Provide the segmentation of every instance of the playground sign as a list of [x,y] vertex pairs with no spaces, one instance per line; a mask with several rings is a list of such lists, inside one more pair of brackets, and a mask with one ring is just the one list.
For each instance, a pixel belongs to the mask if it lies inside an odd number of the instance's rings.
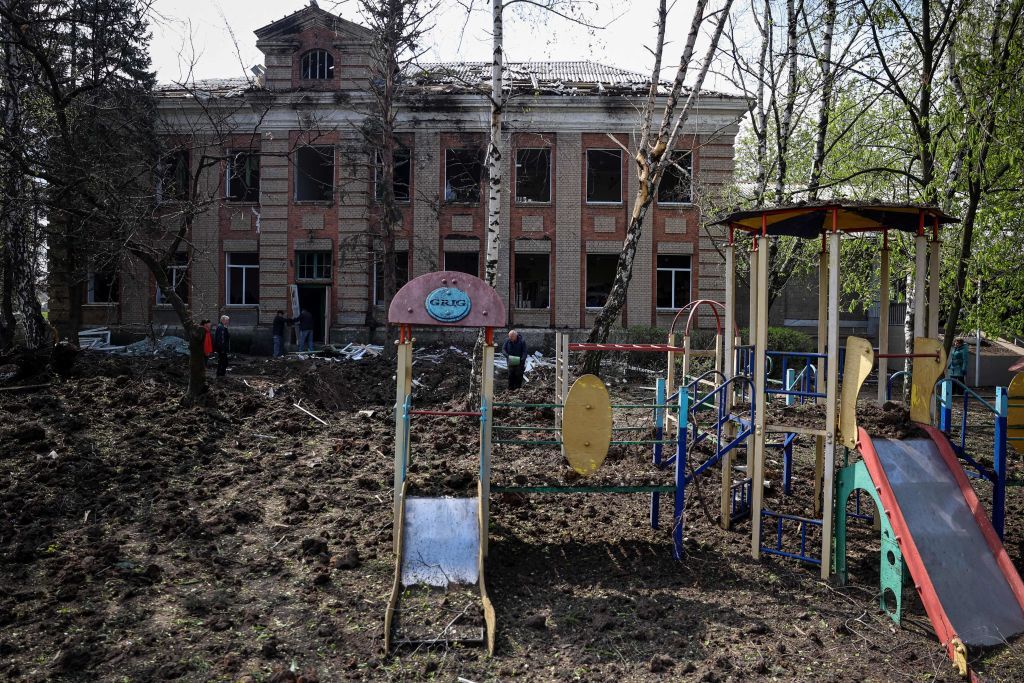
[[459,321],[468,315],[472,307],[470,296],[464,291],[456,287],[439,287],[428,294],[425,301],[426,311],[431,317],[440,322],[451,323]]

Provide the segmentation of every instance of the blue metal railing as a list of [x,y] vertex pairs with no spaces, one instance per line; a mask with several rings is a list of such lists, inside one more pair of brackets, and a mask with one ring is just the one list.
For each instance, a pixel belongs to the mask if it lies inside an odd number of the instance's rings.
[[[808,553],[808,536],[810,528],[816,527],[820,530],[822,526],[822,520],[803,517],[773,512],[767,509],[763,509],[761,515],[761,535],[764,539],[765,519],[773,520],[775,535],[775,542],[773,546],[762,543],[760,549],[764,553],[790,558],[817,565],[821,565],[821,558]],[[783,542],[784,534],[784,526],[785,522],[794,522],[798,524],[800,536],[799,551],[785,550]],[[815,542],[810,547],[817,547],[819,543]]]

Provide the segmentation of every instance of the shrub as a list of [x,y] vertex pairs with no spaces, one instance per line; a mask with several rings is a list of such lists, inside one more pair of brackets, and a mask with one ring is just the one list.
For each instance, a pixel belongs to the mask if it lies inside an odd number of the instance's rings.
[[[814,352],[816,347],[811,337],[804,333],[793,329],[782,327],[768,327],[767,346],[769,351],[796,352]],[[744,343],[749,337],[748,329],[742,329],[741,334]]]

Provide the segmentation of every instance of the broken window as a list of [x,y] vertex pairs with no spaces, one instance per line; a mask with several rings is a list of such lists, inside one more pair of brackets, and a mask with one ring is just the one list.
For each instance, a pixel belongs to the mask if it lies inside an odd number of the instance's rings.
[[[188,270],[189,256],[185,253],[179,253],[175,255],[174,263],[165,270],[168,282],[173,290],[186,305],[189,301]],[[156,291],[156,303],[159,305],[168,304],[169,302],[162,288],[157,284]]]
[[[378,254],[375,260],[374,287],[374,301],[376,305],[382,306],[388,303],[384,300],[385,292],[384,254]],[[409,278],[408,257],[408,251],[402,251],[394,252],[395,262],[395,269],[396,291],[406,284]]]
[[515,254],[515,304],[516,308],[535,309],[545,309],[549,307],[549,254]]
[[252,151],[236,151],[229,154],[227,168],[226,195],[228,199],[234,201],[255,202],[259,201],[259,155]]
[[619,257],[618,254],[587,254],[586,261],[586,293],[585,300],[587,308],[600,308],[604,305],[611,290],[615,276]]
[[296,279],[307,280],[327,280],[331,279],[331,271],[332,253],[329,251],[296,251]]
[[445,149],[445,201],[452,203],[476,203],[480,202],[481,182],[483,175],[483,154],[480,148],[462,148],[460,149]]
[[691,202],[692,196],[692,154],[687,151],[674,151],[671,156],[669,162],[664,171],[658,190],[658,204],[687,204]]
[[300,62],[301,72],[301,78],[304,80],[328,80],[333,78],[334,74],[334,60],[332,55],[328,51],[321,49],[316,49],[308,52],[303,55]]
[[444,270],[466,273],[474,276],[479,277],[479,251],[466,252],[458,251],[445,251],[444,256]]
[[90,273],[88,283],[87,302],[92,304],[118,303],[120,294],[120,280],[118,272],[114,269],[105,268]]
[[657,255],[657,280],[656,284],[657,298],[657,307],[665,309],[679,309],[690,303],[691,269],[691,257],[687,255]]
[[[405,147],[397,147],[394,151],[394,174],[393,189],[395,200],[399,202],[408,202],[411,198],[411,151]],[[378,202],[383,201],[383,187],[381,182],[382,170],[382,157],[378,151],[376,155],[375,178],[375,197]]]
[[331,201],[333,194],[334,170],[334,149],[330,146],[305,146],[297,148],[295,156],[295,200],[300,201]]
[[158,161],[157,172],[156,199],[158,203],[176,200],[180,201],[187,200],[189,195],[190,176],[189,171],[189,155],[187,150],[180,150],[165,155]]
[[257,253],[226,253],[226,293],[225,297],[227,305],[257,305],[259,301],[259,257]]
[[545,203],[550,202],[551,190],[551,148],[533,148],[531,149],[518,149],[516,155],[516,202],[521,203]]
[[622,163],[621,150],[588,149],[587,154],[587,203],[621,203]]

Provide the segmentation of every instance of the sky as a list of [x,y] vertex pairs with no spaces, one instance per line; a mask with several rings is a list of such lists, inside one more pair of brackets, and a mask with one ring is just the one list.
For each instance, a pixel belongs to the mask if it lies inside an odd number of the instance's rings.
[[[300,0],[277,2],[258,2],[251,0],[154,0],[151,51],[159,82],[183,81],[191,73],[194,78],[239,77],[252,66],[263,61],[261,53],[256,49],[253,31],[308,4]],[[587,59],[647,74],[653,65],[653,56],[644,46],[653,46],[656,36],[654,25],[657,0],[594,0],[586,17],[596,28],[589,29],[520,4],[506,12],[504,32],[507,61]],[[461,0],[464,5],[472,1],[481,8],[466,19],[466,11],[454,0],[442,0],[432,22],[434,27],[427,36],[423,61],[488,61],[490,52],[490,3],[486,0]],[[694,0],[678,0],[671,6],[666,37],[663,78],[673,78],[691,18]],[[360,24],[357,0],[318,0],[322,8]],[[710,75],[706,87],[719,88]]]

